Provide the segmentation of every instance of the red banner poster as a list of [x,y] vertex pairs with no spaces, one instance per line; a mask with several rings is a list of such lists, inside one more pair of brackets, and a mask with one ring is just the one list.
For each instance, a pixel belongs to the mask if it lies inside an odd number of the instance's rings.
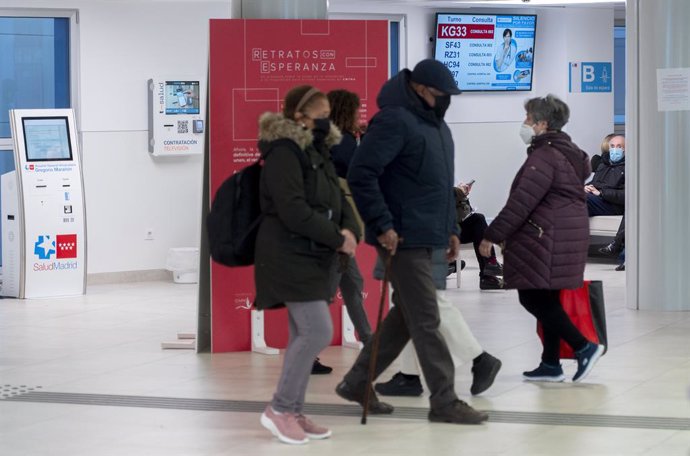
[[[362,120],[367,121],[376,111],[376,95],[388,77],[388,21],[262,20],[210,20],[210,131],[210,194],[214,195],[221,183],[231,174],[253,162],[259,157],[257,142],[259,116],[266,111],[281,112],[284,95],[294,86],[307,84],[312,85],[325,92],[335,89],[344,89],[357,93],[361,100]],[[255,293],[252,267],[228,268],[213,262],[211,270],[212,326],[212,352],[242,351],[250,349],[250,312]],[[371,278],[376,254],[372,248],[361,244],[356,253],[365,282],[364,301],[371,322],[375,316],[379,298],[380,283]],[[285,309],[265,312],[266,341],[271,347],[286,347],[288,335],[287,315]],[[341,337],[341,301],[338,297],[331,307],[334,327],[333,344],[339,344]]]

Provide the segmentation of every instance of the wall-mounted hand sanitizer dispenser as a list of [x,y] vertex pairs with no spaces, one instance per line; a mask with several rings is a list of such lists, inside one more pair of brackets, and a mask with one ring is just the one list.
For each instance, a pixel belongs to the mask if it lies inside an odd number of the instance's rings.
[[168,79],[158,78],[148,80],[149,108],[149,152],[155,156],[173,156],[199,154],[203,153],[204,147],[204,125],[205,109],[201,100],[205,100],[200,80],[180,79]]

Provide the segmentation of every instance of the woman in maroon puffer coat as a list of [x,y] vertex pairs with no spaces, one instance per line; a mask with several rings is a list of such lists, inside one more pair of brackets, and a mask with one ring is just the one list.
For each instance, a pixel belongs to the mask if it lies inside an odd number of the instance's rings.
[[544,348],[540,365],[534,370],[522,373],[525,379],[535,381],[563,381],[565,377],[560,363],[559,350],[560,339],[565,340],[575,351],[579,367],[572,381],[579,382],[587,375],[604,350],[604,346],[589,342],[573,324],[560,303],[560,290],[582,287],[589,240],[589,225],[585,194],[581,191],[583,183],[591,171],[588,157],[561,129],[569,119],[569,108],[565,103],[553,95],[528,100],[525,104],[526,118],[521,128],[520,136],[529,146],[527,150],[528,157],[514,179],[507,203],[486,231],[480,249],[480,254],[489,257],[491,244],[503,244],[505,287],[517,289],[520,302],[542,324],[544,331]]

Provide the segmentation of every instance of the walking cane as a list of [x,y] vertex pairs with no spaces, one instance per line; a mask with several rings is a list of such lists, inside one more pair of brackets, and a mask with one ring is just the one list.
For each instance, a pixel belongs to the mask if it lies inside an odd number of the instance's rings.
[[385,264],[381,295],[378,312],[376,328],[374,335],[370,357],[367,386],[365,392],[361,424],[364,425],[367,423],[367,416],[374,374],[379,347],[382,317],[385,300],[387,294],[388,286],[389,274],[392,256],[389,253],[384,264]]

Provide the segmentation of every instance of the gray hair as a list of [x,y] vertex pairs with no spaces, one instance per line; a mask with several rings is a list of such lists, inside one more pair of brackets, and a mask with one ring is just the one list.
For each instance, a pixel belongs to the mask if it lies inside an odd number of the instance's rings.
[[546,121],[550,130],[560,130],[569,120],[570,111],[567,104],[554,95],[550,94],[544,97],[533,98],[526,101],[524,106],[526,111],[531,117],[534,122]]

